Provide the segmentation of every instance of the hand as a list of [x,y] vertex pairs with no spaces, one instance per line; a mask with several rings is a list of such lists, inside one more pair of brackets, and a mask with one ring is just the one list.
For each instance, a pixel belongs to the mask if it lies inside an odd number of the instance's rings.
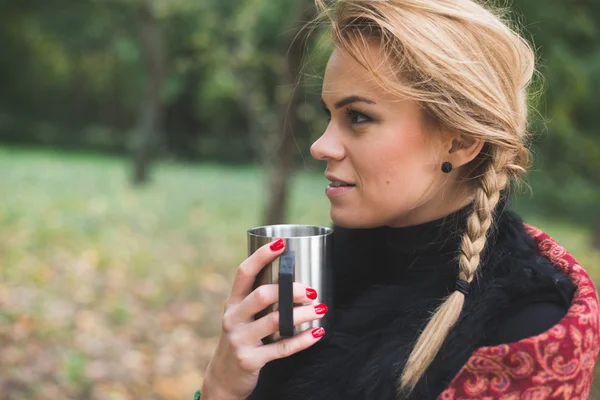
[[[260,370],[269,361],[290,356],[315,344],[324,335],[324,330],[320,328],[305,331],[293,337],[282,339],[274,343],[264,345],[261,339],[279,330],[279,313],[275,311],[255,321],[254,315],[278,301],[278,284],[263,285],[252,291],[253,284],[257,275],[264,266],[274,261],[283,251],[283,240],[268,244],[260,248],[239,266],[231,291],[225,303],[221,335],[215,352],[206,372],[203,387],[203,399],[211,400],[232,399],[246,399],[252,392],[256,386]],[[322,318],[327,310],[326,305],[303,305],[294,308],[294,325]],[[294,303],[309,303],[316,297],[316,293],[311,289],[295,281],[293,285]]]

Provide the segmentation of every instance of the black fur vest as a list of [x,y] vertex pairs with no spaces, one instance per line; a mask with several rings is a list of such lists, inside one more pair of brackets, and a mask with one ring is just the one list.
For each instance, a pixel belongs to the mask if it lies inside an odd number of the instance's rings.
[[358,400],[435,399],[451,381],[476,348],[489,344],[490,337],[514,307],[531,298],[543,298],[564,303],[566,309],[573,295],[574,287],[567,277],[557,271],[547,259],[538,257],[534,241],[525,233],[521,219],[511,211],[496,212],[495,228],[490,232],[480,267],[458,321],[431,365],[412,393],[396,395],[396,382],[414,345],[415,341],[431,313],[453,289],[458,275],[457,252],[470,208],[466,208],[444,219],[409,228],[345,229],[334,227],[335,326],[314,346],[289,358],[271,362],[262,369],[257,387],[249,399],[256,400]]

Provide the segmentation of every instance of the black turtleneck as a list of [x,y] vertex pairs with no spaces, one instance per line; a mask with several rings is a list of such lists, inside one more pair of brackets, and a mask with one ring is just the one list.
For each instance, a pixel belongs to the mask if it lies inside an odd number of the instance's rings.
[[[334,304],[329,306],[335,314],[335,325],[321,341],[312,347],[287,359],[270,362],[261,372],[259,384],[250,399],[301,399],[373,398],[387,399],[393,391],[398,368],[402,368],[416,338],[433,311],[447,295],[454,291],[459,269],[458,261],[461,239],[472,207],[468,206],[444,218],[416,226],[401,228],[382,227],[370,229],[346,229],[334,225]],[[513,213],[497,211],[495,229],[489,233],[479,272],[465,304],[471,311],[462,311],[474,316],[477,311],[491,314],[476,303],[481,299],[494,313],[493,322],[465,322],[459,328],[465,331],[473,330],[474,339],[464,342],[464,351],[454,349],[439,357],[451,359],[430,368],[430,384],[423,384],[415,398],[430,398],[443,387],[442,380],[456,373],[470,353],[466,343],[479,346],[513,342],[546,331],[565,315],[573,293],[573,286],[546,261],[535,255],[535,246],[523,231],[521,221]],[[524,279],[515,277],[530,266],[539,268],[539,281],[546,279],[550,285],[560,281],[561,286],[543,289],[512,291],[509,276],[516,282]],[[508,287],[495,297],[484,298],[486,284],[504,281]],[[360,370],[365,372],[345,383],[346,376]],[[310,388],[311,382],[321,380],[322,391]],[[344,396],[338,391],[348,390]],[[523,263],[523,267],[512,264]]]
[[[337,306],[344,307],[349,300],[355,299],[359,292],[374,285],[397,285],[408,286],[426,298],[443,298],[454,289],[458,273],[457,255],[470,207],[466,207],[442,219],[414,226],[398,228],[386,227],[358,230],[334,227],[335,289]],[[364,242],[364,246],[356,247],[356,238]],[[352,265],[357,269],[349,269]]]
[[[335,226],[337,250],[334,254],[337,258],[335,283],[336,307],[343,311],[362,291],[375,286],[391,287],[393,291],[403,287],[407,297],[416,296],[425,303],[446,297],[454,290],[459,272],[458,257],[463,234],[466,228],[466,221],[471,211],[471,205],[441,219],[413,226],[397,228],[387,227],[359,230],[349,230]],[[563,298],[557,299],[554,294],[549,295],[534,294],[514,303],[503,315],[506,321],[488,340],[487,345],[512,342],[543,332],[558,322],[565,314],[567,309]],[[347,245],[356,244],[355,240],[347,240],[346,235],[357,235],[364,236],[366,247],[347,249]],[[373,250],[377,251],[377,262],[373,265]],[[360,270],[348,270],[349,265],[355,265]],[[495,240],[495,234],[491,232],[489,241]]]

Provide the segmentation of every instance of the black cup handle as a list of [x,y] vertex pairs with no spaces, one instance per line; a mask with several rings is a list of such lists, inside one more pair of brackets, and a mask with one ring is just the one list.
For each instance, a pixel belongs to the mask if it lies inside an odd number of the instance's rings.
[[291,251],[286,251],[281,254],[279,262],[279,275],[278,279],[279,289],[279,332],[281,337],[292,337],[294,334],[293,311],[294,306],[293,299],[293,287],[295,264],[295,252]]

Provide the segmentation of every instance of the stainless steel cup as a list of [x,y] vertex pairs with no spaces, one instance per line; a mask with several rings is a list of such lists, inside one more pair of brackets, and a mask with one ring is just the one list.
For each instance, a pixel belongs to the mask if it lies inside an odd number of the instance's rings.
[[[258,227],[248,230],[248,254],[250,255],[262,246],[278,238],[283,238],[286,244],[284,252],[272,263],[265,266],[255,280],[254,289],[263,284],[279,284],[279,301],[256,314],[255,319],[262,317],[273,311],[279,310],[280,316],[280,324],[279,331],[262,339],[264,343],[271,343],[283,337],[290,337],[305,330],[320,327],[324,327],[326,331],[334,317],[333,297],[331,281],[332,265],[332,229],[327,227],[304,225],[293,225],[285,224]],[[293,321],[293,307],[298,304],[293,304],[293,297],[292,284],[294,280],[315,289],[318,296],[316,301],[327,304],[329,312],[321,319],[294,326]]]

